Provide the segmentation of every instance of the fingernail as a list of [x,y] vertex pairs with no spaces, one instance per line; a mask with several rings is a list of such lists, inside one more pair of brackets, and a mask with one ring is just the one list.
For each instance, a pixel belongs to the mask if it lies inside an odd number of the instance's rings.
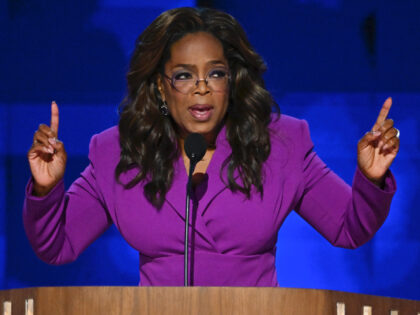
[[49,138],[48,141],[50,144],[55,145],[56,145],[56,138]]
[[54,152],[55,151],[51,148],[49,147],[43,147],[43,150],[47,153],[53,154]]
[[54,152],[54,148],[51,146],[49,146],[48,149],[49,153],[53,154]]
[[378,136],[382,133],[378,130],[374,131],[371,131],[372,135],[377,136]]
[[385,144],[382,148],[383,151],[387,150],[389,148],[388,144]]

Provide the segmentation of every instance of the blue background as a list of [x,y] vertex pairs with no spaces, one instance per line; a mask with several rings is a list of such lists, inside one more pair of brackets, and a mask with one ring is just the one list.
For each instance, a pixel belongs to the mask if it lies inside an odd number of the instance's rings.
[[[215,7],[229,12],[241,22],[254,46],[267,62],[266,83],[284,113],[308,120],[317,152],[332,169],[350,184],[356,164],[356,145],[358,140],[373,124],[385,98],[392,95],[394,102],[390,115],[401,131],[401,150],[391,169],[397,178],[398,188],[387,221],[372,240],[357,250],[334,248],[293,212],[279,232],[277,263],[279,283],[285,287],[320,288],[415,299],[420,299],[420,197],[418,193],[420,173],[419,105],[420,101],[420,1],[287,0],[278,2],[233,0],[229,1],[207,1]],[[136,38],[162,11],[178,6],[194,6],[196,1],[166,1],[102,0],[43,0],[0,0],[0,38],[2,45],[0,52],[0,289],[34,286],[73,285],[138,285],[138,253],[127,245],[114,226],[86,250],[76,262],[63,266],[51,266],[43,263],[32,252],[23,229],[21,215],[25,184],[30,176],[26,154],[39,123],[49,123],[51,100],[56,100],[60,107],[60,138],[65,144],[69,157],[65,180],[68,186],[87,165],[88,142],[93,134],[117,123],[118,117],[116,109],[124,94],[126,66]]]

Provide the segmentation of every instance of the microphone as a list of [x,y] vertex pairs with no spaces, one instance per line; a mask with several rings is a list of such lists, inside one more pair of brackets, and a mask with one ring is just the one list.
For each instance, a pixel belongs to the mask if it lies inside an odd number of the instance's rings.
[[192,175],[197,164],[204,156],[206,152],[207,148],[207,144],[204,138],[201,134],[197,133],[190,133],[187,137],[184,143],[184,149],[190,161],[189,173],[188,178],[186,200],[185,222],[184,253],[184,286],[189,286],[189,279],[188,256],[189,217],[190,200],[192,185]]
[[184,149],[187,155],[191,162],[195,164],[197,163],[203,158],[206,152],[207,148],[207,144],[204,138],[201,134],[197,133],[192,133],[187,136],[187,137],[184,144]]

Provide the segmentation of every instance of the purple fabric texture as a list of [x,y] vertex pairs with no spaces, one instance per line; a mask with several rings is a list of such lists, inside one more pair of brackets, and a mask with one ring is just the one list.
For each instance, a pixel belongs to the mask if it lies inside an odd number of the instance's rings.
[[[219,134],[216,143],[217,148],[208,167],[206,179],[197,187],[191,202],[190,230],[191,250],[190,256],[191,284],[205,286],[278,286],[275,264],[277,233],[287,216],[293,209],[331,243],[337,247],[356,248],[371,239],[387,217],[396,187],[394,176],[388,171],[383,190],[374,185],[356,168],[352,188],[326,167],[314,151],[307,123],[283,114],[280,119],[274,121],[270,124],[272,148],[271,153],[264,166],[264,194],[252,193],[250,200],[240,193],[232,193],[220,178],[221,165],[231,151],[224,128]],[[175,164],[175,174],[172,186],[161,209],[155,209],[144,196],[142,182],[128,191],[116,182],[114,172],[120,156],[118,127],[113,127],[91,138],[89,155],[90,163],[66,193],[62,180],[46,197],[31,196],[32,180],[27,185],[23,213],[24,226],[31,245],[40,259],[51,264],[64,264],[75,260],[83,250],[104,232],[111,224],[115,224],[126,241],[140,253],[140,285],[183,286],[183,268],[185,200],[187,179],[187,173],[181,157]],[[121,175],[122,182],[127,182],[136,175],[137,170],[133,169]]]

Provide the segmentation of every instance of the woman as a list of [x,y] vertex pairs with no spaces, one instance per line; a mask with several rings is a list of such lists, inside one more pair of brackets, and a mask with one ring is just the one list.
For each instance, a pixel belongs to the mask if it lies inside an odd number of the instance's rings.
[[33,176],[27,187],[24,209],[24,223],[27,235],[37,255],[47,263],[60,264],[75,260],[84,249],[114,223],[124,237],[140,254],[140,285],[183,285],[183,244],[185,195],[189,163],[182,144],[188,134],[195,132],[204,135],[209,148],[194,172],[194,193],[192,198],[190,280],[192,285],[278,286],[275,268],[275,247],[278,229],[293,208],[335,246],[354,248],[369,240],[385,220],[396,188],[394,178],[388,170],[399,149],[398,131],[387,117],[392,101],[386,100],[371,131],[365,134],[358,144],[358,164],[352,188],[347,185],[324,165],[314,152],[306,122],[284,115],[272,114],[272,109],[278,110],[263,82],[264,63],[252,48],[239,24],[229,14],[207,9],[180,8],[163,12],[140,36],[127,73],[128,91],[123,103],[119,125],[92,137],[89,155],[90,165],[65,193],[63,182],[66,156],[63,144],[57,140],[58,122],[58,106],[52,102],[51,126],[41,125],[34,136],[34,144],[27,154]]

